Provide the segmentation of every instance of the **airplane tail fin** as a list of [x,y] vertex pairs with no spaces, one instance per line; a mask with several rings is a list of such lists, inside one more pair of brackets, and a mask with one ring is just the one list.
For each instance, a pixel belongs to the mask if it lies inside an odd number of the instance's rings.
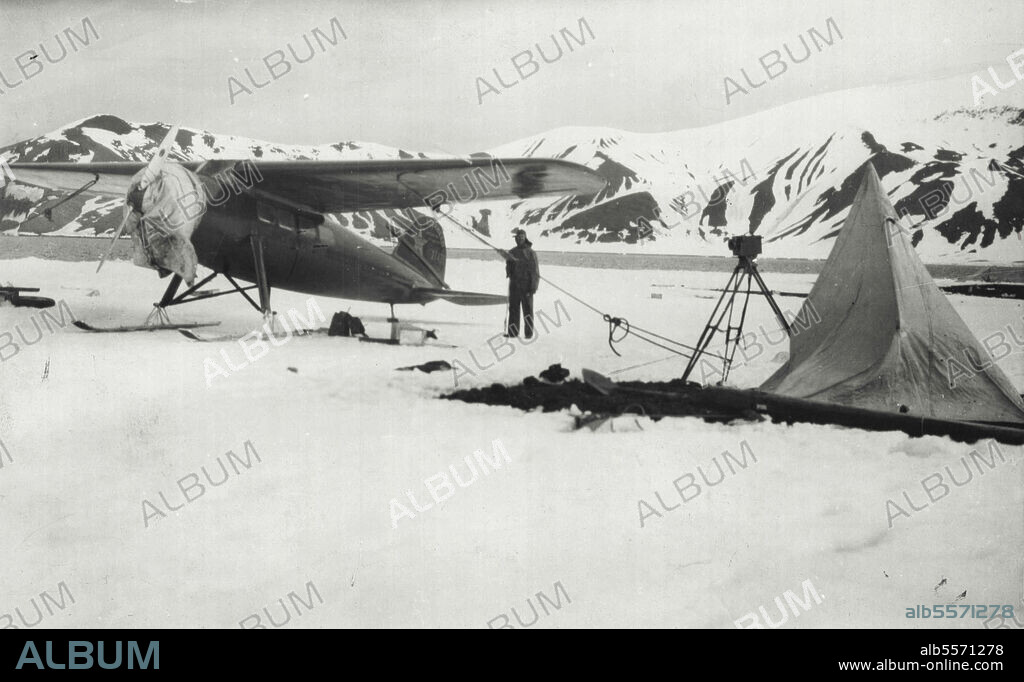
[[391,254],[417,271],[433,284],[432,288],[422,287],[414,289],[410,302],[424,303],[436,300],[445,300],[455,304],[472,306],[505,304],[508,296],[452,290],[444,281],[446,262],[446,248],[444,234],[440,224],[430,216],[415,213],[415,222],[406,215],[401,217],[399,242]]
[[417,271],[439,288],[443,289],[447,287],[444,281],[446,262],[446,248],[443,230],[440,224],[430,216],[416,213],[416,221],[403,217],[398,243],[392,254]]

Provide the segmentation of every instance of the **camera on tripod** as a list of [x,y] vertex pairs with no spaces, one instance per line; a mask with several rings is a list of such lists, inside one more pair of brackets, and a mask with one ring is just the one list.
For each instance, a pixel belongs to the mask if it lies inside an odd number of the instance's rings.
[[[750,295],[759,292],[766,299],[781,327],[791,336],[791,328],[759,272],[755,259],[762,251],[762,236],[749,234],[730,237],[727,242],[730,251],[739,259],[695,347],[682,377],[686,381],[703,355],[708,354],[723,361],[720,384],[726,380],[736,351],[743,338],[743,327]],[[711,353],[707,350],[715,334],[723,331],[725,338],[725,347],[722,354]],[[736,299],[742,297],[742,305],[736,305]],[[755,283],[758,291],[752,291]]]
[[762,250],[762,237],[759,235],[740,235],[728,238],[727,244],[732,253],[738,257],[755,257],[761,254]]

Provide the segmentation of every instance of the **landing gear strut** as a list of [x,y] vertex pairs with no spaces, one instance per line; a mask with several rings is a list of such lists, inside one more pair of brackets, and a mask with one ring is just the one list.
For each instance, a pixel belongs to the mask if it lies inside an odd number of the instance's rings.
[[[166,311],[168,307],[235,293],[241,294],[251,306],[263,315],[265,323],[270,322],[270,333],[276,333],[276,315],[270,307],[271,288],[266,272],[262,238],[253,233],[250,237],[257,283],[243,287],[228,273],[213,272],[179,295],[178,290],[182,283],[182,279],[178,274],[173,275],[160,301],[154,304],[154,308],[145,321],[148,326],[173,325]],[[200,293],[201,288],[221,274],[232,286],[234,290]],[[258,304],[247,292],[256,288],[260,294]]]
[[391,345],[399,345],[401,341],[400,337],[401,335],[402,327],[394,312],[394,303],[389,303],[390,310],[390,314],[386,321],[390,324],[390,334],[388,338],[374,338],[364,335],[360,340],[366,342],[381,343]]
[[390,309],[390,315],[387,320],[390,324],[390,341],[394,344],[398,344],[400,340],[401,327],[399,321],[395,316],[394,307],[394,303],[389,303]]
[[260,300],[259,309],[263,316],[265,324],[270,323],[269,330],[271,334],[276,333],[276,315],[270,307],[271,288],[267,277],[263,252],[263,238],[254,230],[250,237],[259,295]]

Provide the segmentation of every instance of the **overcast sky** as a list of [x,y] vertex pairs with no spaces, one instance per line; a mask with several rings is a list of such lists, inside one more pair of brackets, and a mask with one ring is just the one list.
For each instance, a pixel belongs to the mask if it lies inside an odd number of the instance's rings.
[[[116,1],[100,2],[0,0],[0,72],[13,89],[0,82],[0,146],[37,135],[95,113],[110,113],[135,122],[160,121],[285,143],[322,143],[357,139],[416,150],[470,153],[563,125],[605,126],[643,132],[672,130],[719,122],[825,92],[856,86],[982,72],[988,65],[1005,64],[1005,55],[1024,46],[1024,2],[715,2],[581,1],[537,2],[479,0],[343,2]],[[765,79],[757,58],[778,49],[788,63],[784,42],[798,59],[805,53],[799,37],[815,27],[824,37],[831,17],[842,36],[758,89],[749,88],[740,73],[742,67],[756,83]],[[22,81],[15,59],[42,44],[55,59],[61,54],[54,37],[70,27],[81,36],[86,16],[100,35],[59,62],[27,67],[32,78]],[[273,81],[261,59],[282,49],[292,70]],[[525,66],[527,78],[519,82],[511,58],[529,49],[540,67]],[[314,38],[313,28],[330,38],[335,17],[348,37],[335,46]],[[733,93],[727,105],[724,82],[728,75],[751,92]],[[289,52],[289,43],[304,60],[309,37],[316,56],[300,65]],[[580,18],[590,29],[579,46],[559,30],[581,36]],[[496,90],[478,94],[478,76]],[[246,66],[259,83],[270,83],[258,90],[244,73]],[[252,92],[237,87],[232,103],[230,77]],[[965,100],[970,100],[970,79],[964,78]],[[537,56],[537,42],[553,64]],[[552,36],[563,45],[558,59]]]

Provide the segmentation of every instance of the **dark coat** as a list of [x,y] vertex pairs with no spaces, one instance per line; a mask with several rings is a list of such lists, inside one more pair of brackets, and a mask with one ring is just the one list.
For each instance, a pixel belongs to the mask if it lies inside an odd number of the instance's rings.
[[532,244],[527,238],[521,246],[517,246],[510,250],[506,262],[506,275],[510,282],[510,287],[515,290],[532,294],[536,292],[539,284],[539,266],[537,258],[532,248]]

